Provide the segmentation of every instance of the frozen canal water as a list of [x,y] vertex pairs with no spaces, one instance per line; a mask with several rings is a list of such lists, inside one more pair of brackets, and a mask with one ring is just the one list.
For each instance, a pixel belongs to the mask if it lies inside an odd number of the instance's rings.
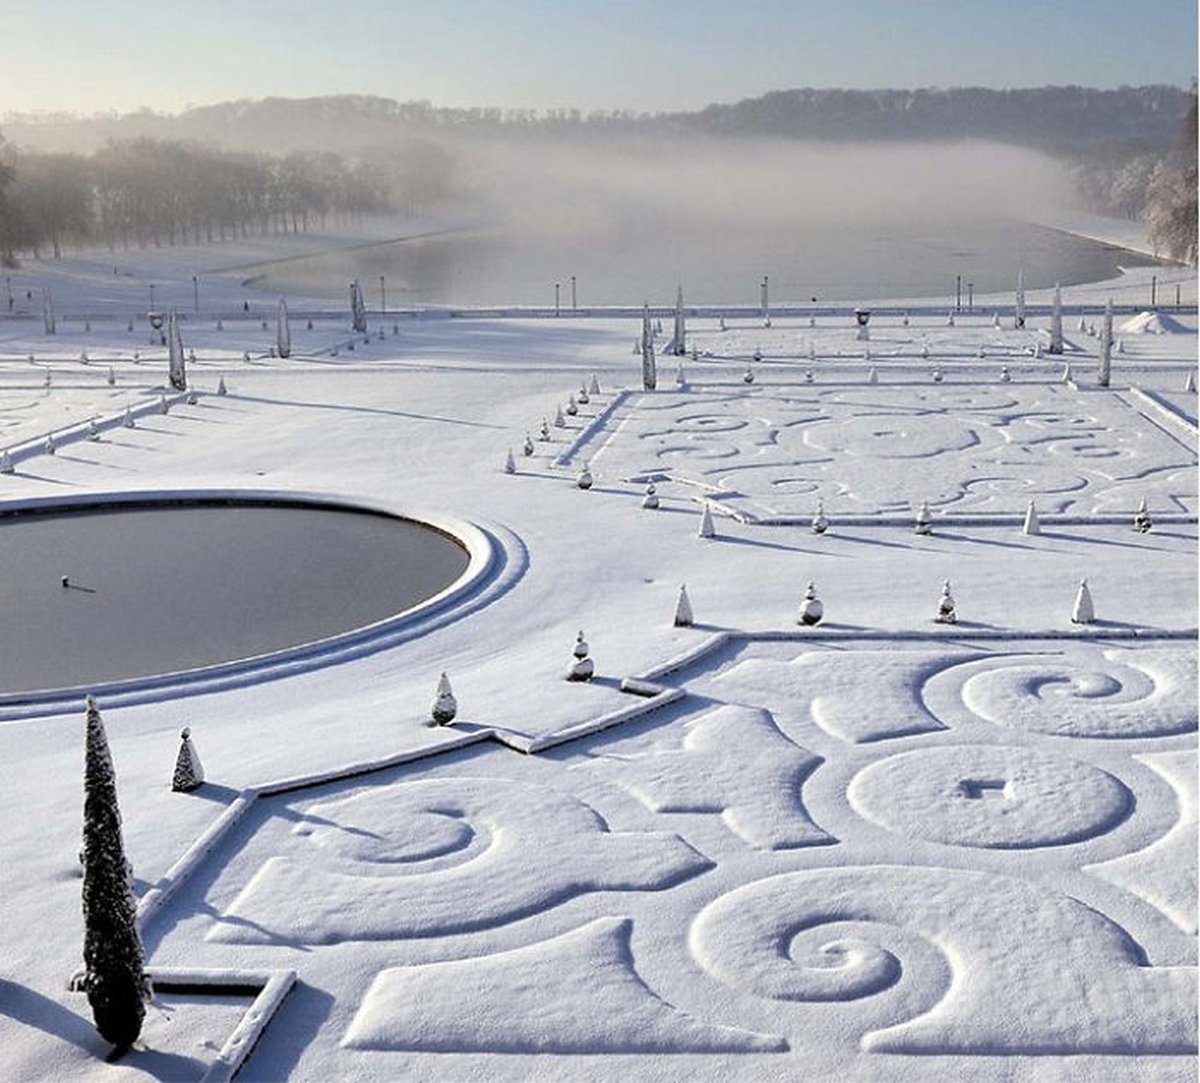
[[453,583],[468,566],[468,552],[455,539],[420,523],[367,512],[299,505],[193,503],[185,505],[94,507],[21,514],[0,520],[0,598],[9,617],[0,629],[0,690],[5,693],[80,686],[200,667],[271,652],[347,632],[403,612]]

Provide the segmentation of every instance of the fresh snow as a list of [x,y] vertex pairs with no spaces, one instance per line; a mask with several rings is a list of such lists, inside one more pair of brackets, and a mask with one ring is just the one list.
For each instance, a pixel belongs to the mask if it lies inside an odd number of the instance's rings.
[[[1026,328],[1012,328],[1012,295],[984,298],[948,323],[945,299],[874,302],[868,359],[852,314],[687,315],[687,385],[644,391],[638,310],[577,318],[366,314],[367,333],[352,334],[350,303],[288,297],[291,358],[279,358],[279,298],[249,292],[236,266],[312,248],[311,237],[279,242],[116,254],[46,262],[13,273],[19,311],[0,325],[0,500],[186,490],[299,492],[476,525],[492,549],[477,589],[400,633],[336,654],[315,650],[269,672],[244,665],[218,683],[179,679],[99,696],[113,758],[148,967],[163,983],[138,1045],[114,1065],[68,978],[79,969],[83,704],[0,705],[0,861],[5,869],[0,1074],[11,1079],[223,1078],[249,1079],[658,1080],[1182,1079],[1194,1076],[1196,1049],[1196,398],[1184,385],[1197,357],[1195,308],[1172,314],[1173,334],[1129,335],[1106,391],[1095,386],[1100,342],[1067,329],[1063,357],[1045,357],[1051,290],[1026,290]],[[1071,329],[1082,305],[1097,323],[1108,295],[1128,313],[1180,281],[1194,305],[1194,276],[1160,267],[1062,291]],[[168,353],[140,318],[152,282],[162,308],[176,307],[194,402],[168,394]],[[155,581],[95,648],[120,655],[144,611],[173,607],[169,580]],[[205,782],[191,794],[170,791],[183,729],[203,754]],[[577,409],[513,461],[506,456],[574,394]],[[430,692],[453,676],[454,720],[431,727]],[[585,629],[592,680],[565,681],[579,629]],[[825,607],[819,625],[796,623],[809,581]],[[1086,576],[1096,620],[1072,624],[1073,598]],[[957,623],[936,623],[936,598],[952,580]],[[52,290],[55,334],[44,333],[42,289]],[[1140,534],[1132,521],[1143,497],[1154,527]],[[694,622],[676,621],[683,582]],[[926,501],[933,533],[912,529]]]

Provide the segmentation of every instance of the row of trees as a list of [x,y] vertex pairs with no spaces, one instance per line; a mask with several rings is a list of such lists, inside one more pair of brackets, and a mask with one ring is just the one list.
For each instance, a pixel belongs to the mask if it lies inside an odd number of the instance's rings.
[[17,153],[0,138],[0,258],[10,265],[21,252],[60,256],[64,243],[103,243],[111,247],[211,242],[255,233],[299,231],[326,226],[330,218],[345,220],[396,209],[412,210],[415,204],[438,195],[439,188],[421,177],[419,186],[401,170],[386,170],[380,162],[348,162],[336,154],[294,152],[278,157],[222,150],[188,143],[141,138],[111,142],[90,156],[67,153]]

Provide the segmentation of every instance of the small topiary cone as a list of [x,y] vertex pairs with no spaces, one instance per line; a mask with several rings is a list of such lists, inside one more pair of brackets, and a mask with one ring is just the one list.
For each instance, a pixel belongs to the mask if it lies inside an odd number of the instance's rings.
[[951,327],[955,326],[955,318],[952,311],[948,313],[946,324]]
[[534,453],[534,445],[530,435],[526,432],[522,448],[524,456],[532,456]]
[[557,405],[554,420],[554,426],[560,428],[565,427],[565,418],[561,406]]
[[578,413],[578,407],[574,392],[570,392],[566,409],[567,416],[576,416]]
[[922,359],[928,359],[930,355],[929,347],[927,342],[922,342],[921,355]]
[[754,383],[755,376],[751,365],[748,364],[743,374],[742,379],[744,383],[748,385]]
[[694,616],[692,607],[685,583],[680,589],[673,621],[675,627],[691,627],[694,623]]
[[131,411],[131,408],[127,406],[124,414],[123,425],[125,428],[132,429],[136,427],[136,423]]
[[715,526],[711,510],[707,502],[704,506],[698,532],[698,536],[702,538],[714,538],[716,534]]
[[452,691],[446,672],[443,672],[440,677],[436,692],[436,696],[431,708],[431,717],[434,725],[447,725],[453,720],[457,712],[457,703]]
[[927,501],[923,500],[920,505],[916,513],[914,520],[914,529],[916,534],[921,535],[928,535],[932,534],[932,517],[928,507]]
[[1184,386],[1184,391],[1187,392],[1194,393],[1197,389],[1194,370],[1189,369],[1186,376]]
[[574,661],[567,675],[567,680],[574,681],[588,681],[594,676],[594,662],[589,656],[589,646],[585,640],[583,631],[579,631],[573,651]]
[[100,431],[94,419],[90,419],[88,423],[87,432],[87,436],[90,441],[100,441]]
[[1147,533],[1152,529],[1153,523],[1148,511],[1147,502],[1144,496],[1141,500],[1133,521],[1134,528],[1142,533]]
[[196,405],[198,402],[198,393],[193,389],[189,390],[185,401],[189,405]]
[[503,469],[506,474],[516,474],[516,465],[513,453],[511,447],[509,447]]
[[109,365],[107,373],[107,382],[108,386],[115,386],[116,382],[116,377],[114,369]]
[[660,504],[660,499],[657,493],[656,487],[652,481],[647,483],[641,505],[645,509],[655,510],[659,508]]
[[164,415],[169,413],[169,404],[165,394],[161,394],[159,402],[159,412]]
[[998,313],[994,313],[993,318],[993,327],[1000,330],[1001,324],[1000,318]]
[[955,608],[955,602],[952,596],[950,583],[947,579],[943,585],[941,596],[938,603],[935,621],[939,623],[954,624],[957,620]]
[[816,626],[823,618],[823,603],[817,598],[814,583],[810,582],[807,586],[804,599],[802,602],[799,617],[797,623],[809,626]]
[[550,440],[550,427],[547,419],[543,416],[539,429],[539,440],[545,442]]
[[932,371],[932,380],[936,383],[941,383],[943,379],[943,374],[939,366],[936,366]]
[[204,771],[199,757],[191,740],[189,727],[181,730],[181,743],[175,765],[171,787],[172,791],[185,793],[194,791],[202,785],[205,779]]
[[226,385],[223,376],[221,376],[217,385],[216,394],[219,396],[226,396],[228,393]]
[[1023,525],[1022,532],[1026,535],[1038,535],[1041,533],[1040,528],[1040,523],[1035,503],[1031,498],[1028,504]]
[[811,521],[811,532],[815,535],[822,535],[828,530],[829,522],[825,515],[823,505],[823,501],[818,501],[817,507]]
[[1080,624],[1095,623],[1094,603],[1088,586],[1087,579],[1083,578],[1080,583],[1074,603],[1071,616],[1072,623]]
[[576,479],[576,483],[577,487],[583,490],[587,490],[591,488],[594,480],[589,468],[587,461],[585,461]]
[[873,385],[878,384],[879,380],[877,369],[873,364],[868,372],[867,383]]
[[15,467],[8,451],[6,450],[0,452],[0,474],[10,474],[14,473]]
[[585,405],[590,402],[590,397],[586,386],[582,385],[577,395],[577,403]]
[[987,356],[986,346],[981,344],[978,349],[978,357],[981,359],[985,359]]
[[1070,363],[1068,361],[1064,366],[1061,376],[1061,382],[1064,384],[1069,384],[1073,382],[1073,375]]
[[687,387],[687,381],[683,365],[681,362],[677,367],[675,379],[676,386],[681,389]]
[[595,373],[592,373],[590,382],[589,393],[592,395],[597,395],[601,394],[601,388]]

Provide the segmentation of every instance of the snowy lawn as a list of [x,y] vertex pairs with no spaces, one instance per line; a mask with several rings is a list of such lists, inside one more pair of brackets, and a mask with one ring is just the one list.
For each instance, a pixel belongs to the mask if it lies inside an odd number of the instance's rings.
[[[1180,316],[1184,331],[1127,337],[1110,392],[1095,389],[1096,339],[1067,330],[1074,384],[1061,382],[1062,361],[1031,356],[1042,330],[995,328],[989,308],[946,327],[944,314],[875,325],[868,358],[851,320],[695,323],[681,390],[672,359],[660,358],[659,392],[640,391],[632,319],[414,319],[352,338],[343,320],[292,321],[293,358],[272,358],[273,322],[196,320],[183,328],[197,400],[157,413],[166,355],[124,324],[128,296],[105,299],[101,267],[79,276],[78,299],[112,312],[109,322],[71,320],[71,275],[55,281],[61,331],[51,339],[34,320],[0,322],[0,444],[16,461],[0,482],[1,498],[201,488],[293,490],[441,514],[480,525],[495,542],[497,569],[483,590],[417,634],[327,665],[317,656],[271,679],[251,669],[220,687],[180,684],[100,703],[108,727],[151,971],[209,971],[210,989],[165,990],[137,1048],[113,1066],[68,978],[78,965],[83,706],[0,712],[0,860],[5,870],[0,1074],[13,1079],[197,1078],[225,1062],[238,1021],[263,1032],[238,1079],[1031,1079],[1180,1080],[1194,1075],[1196,1044],[1196,407],[1183,382],[1196,361],[1196,316]],[[144,612],[188,614],[169,589],[146,590],[95,649],[120,655]],[[190,795],[169,792],[181,727],[189,726],[209,781]],[[444,670],[460,704],[453,726],[429,728],[429,708]],[[579,630],[588,638],[597,678],[585,684],[564,681]],[[191,269],[156,266],[160,290],[189,298]],[[1073,626],[1071,606],[1086,576],[1098,621]],[[796,623],[808,581],[826,607],[818,626]],[[237,310],[243,289],[208,282],[205,303]],[[944,580],[951,581],[957,623],[934,623]],[[298,976],[283,1000],[258,995],[271,974]],[[680,583],[687,583],[696,623],[673,626]],[[916,536],[910,516],[928,499],[934,532]],[[704,500],[715,509],[716,537],[697,537]],[[1156,525],[1142,534],[1131,523],[1143,496]],[[1041,533],[1021,532],[1029,499],[1043,516]],[[831,522],[824,536],[807,527],[819,498]],[[587,492],[574,482],[586,460],[595,478]],[[662,504],[641,507],[650,479]]]

